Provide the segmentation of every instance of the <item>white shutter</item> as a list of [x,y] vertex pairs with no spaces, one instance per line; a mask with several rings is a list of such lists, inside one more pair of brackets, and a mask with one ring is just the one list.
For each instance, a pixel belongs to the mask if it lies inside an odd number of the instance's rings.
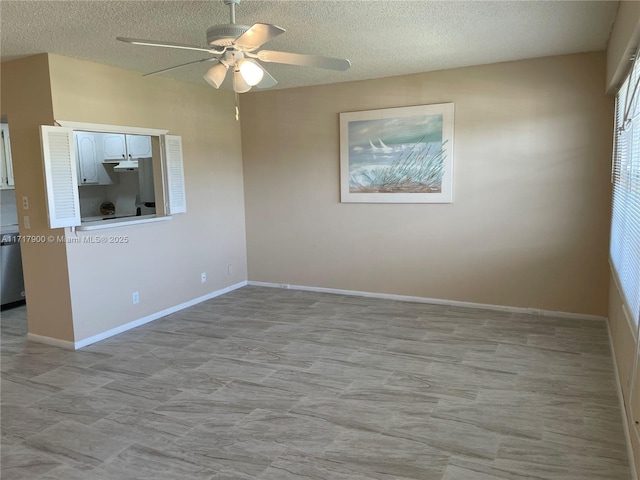
[[69,128],[46,126],[41,126],[41,142],[46,192],[47,208],[50,228],[57,228],[81,225],[80,210],[74,147],[73,130]]
[[165,175],[166,193],[167,197],[166,202],[169,215],[186,212],[186,203],[182,148],[181,136],[163,135],[161,138]]
[[14,186],[14,179],[12,161],[12,157],[10,143],[10,138],[8,126],[7,124],[2,124],[3,146],[3,152],[5,160],[5,172],[8,186]]
[[2,133],[0,148],[0,188],[6,188],[8,185],[8,160],[5,155],[5,146],[4,125],[0,124],[0,128]]

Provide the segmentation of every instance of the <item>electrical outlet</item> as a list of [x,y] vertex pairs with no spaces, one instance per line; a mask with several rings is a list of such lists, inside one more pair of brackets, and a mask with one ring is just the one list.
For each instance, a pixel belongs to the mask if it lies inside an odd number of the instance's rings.
[[201,273],[201,283],[205,283],[207,279],[206,276],[206,272],[202,272],[204,273]]
[[29,201],[27,196],[23,196],[22,199],[22,206],[24,210],[28,210],[29,208]]
[[136,292],[133,292],[132,299],[132,303],[134,304],[138,304],[139,302],[139,294],[136,290]]
[[28,229],[32,228],[30,226],[30,221],[29,216],[24,216],[23,219],[24,228],[28,230]]
[[231,276],[232,274],[232,266],[230,263],[228,266],[228,276]]

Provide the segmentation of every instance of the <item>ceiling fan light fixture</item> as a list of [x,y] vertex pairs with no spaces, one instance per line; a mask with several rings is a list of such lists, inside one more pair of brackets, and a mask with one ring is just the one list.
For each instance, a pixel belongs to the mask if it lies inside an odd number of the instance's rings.
[[260,83],[264,76],[264,71],[258,64],[251,60],[245,58],[238,62],[238,68],[243,78],[249,86],[254,86]]
[[223,63],[218,63],[209,69],[208,69],[204,76],[205,81],[210,85],[217,89],[220,87],[226,76],[228,66]]
[[245,79],[242,75],[239,69],[235,69],[233,73],[234,73],[233,80],[233,88],[234,92],[239,93],[245,93],[250,90],[252,86],[247,83]]

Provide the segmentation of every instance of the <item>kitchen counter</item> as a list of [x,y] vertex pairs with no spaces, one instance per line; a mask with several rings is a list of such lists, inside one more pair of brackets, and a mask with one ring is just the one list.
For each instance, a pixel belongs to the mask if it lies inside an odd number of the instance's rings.
[[[133,218],[137,216],[135,215],[99,215],[101,216],[82,217],[82,223],[100,221],[107,221],[126,218]],[[146,215],[146,217],[150,215]]]
[[76,227],[76,230],[81,231],[87,231],[111,228],[148,223],[170,220],[172,216],[158,216],[154,215],[132,216],[115,217],[111,219],[105,220],[106,216],[92,217],[84,217],[80,226]]

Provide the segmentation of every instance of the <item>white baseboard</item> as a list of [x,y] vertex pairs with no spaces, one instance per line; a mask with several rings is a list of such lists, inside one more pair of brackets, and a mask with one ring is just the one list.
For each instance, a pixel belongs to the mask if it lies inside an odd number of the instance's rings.
[[422,297],[338,289],[274,283],[270,282],[243,281],[194,299],[114,328],[93,336],[73,342],[58,339],[29,333],[27,339],[72,350],[79,349],[136,327],[210,299],[214,298],[247,285],[308,291],[323,293],[358,296],[409,302],[482,309],[518,313],[533,314],[566,318],[606,321],[605,317],[591,315],[507,306],[456,301]]
[[623,426],[624,431],[631,474],[631,480],[638,480],[638,476],[636,468],[635,458],[630,433],[630,426],[628,421],[623,392],[616,359],[611,328],[608,320],[607,323],[607,328],[610,348],[612,356],[612,361],[614,368],[615,381],[617,390],[621,413]]
[[67,341],[51,337],[43,336],[31,333],[27,333],[27,339],[36,342],[54,346],[69,350],[74,350],[75,348],[74,342],[70,341]]
[[248,281],[248,285],[257,286],[298,290],[334,294],[376,298],[418,303],[423,303],[439,305],[460,307],[528,314],[584,320],[606,321],[606,317],[593,315],[528,308],[467,302],[412,296],[368,292],[317,287],[283,284],[268,282]]
[[90,337],[73,342],[65,341],[49,337],[42,336],[29,333],[28,338],[34,341],[73,350],[79,349],[123,332],[147,323],[197,304],[230,292],[247,285],[247,280],[239,283],[220,289],[205,295],[141,318]]

